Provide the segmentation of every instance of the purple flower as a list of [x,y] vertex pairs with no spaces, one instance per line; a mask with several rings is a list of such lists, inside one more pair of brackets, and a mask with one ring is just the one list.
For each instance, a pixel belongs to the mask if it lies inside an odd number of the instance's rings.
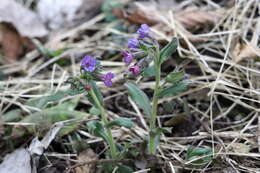
[[106,86],[111,87],[113,83],[112,82],[112,78],[114,78],[114,74],[110,72],[108,72],[108,73],[102,76],[101,79],[103,81]]
[[142,39],[146,37],[150,31],[150,29],[148,25],[146,24],[142,24],[141,26],[137,31],[138,35],[139,33],[139,38]]
[[90,56],[85,56],[81,61],[81,66],[85,71],[92,72],[95,70],[96,63],[96,59]]
[[130,53],[126,51],[123,51],[122,54],[124,56],[123,60],[126,64],[130,64],[131,63],[133,59],[133,55]]
[[138,39],[136,38],[132,38],[128,40],[128,48],[136,48],[138,45]]
[[141,71],[139,66],[137,65],[131,67],[128,69],[131,73],[132,71],[132,74],[136,76],[140,74]]

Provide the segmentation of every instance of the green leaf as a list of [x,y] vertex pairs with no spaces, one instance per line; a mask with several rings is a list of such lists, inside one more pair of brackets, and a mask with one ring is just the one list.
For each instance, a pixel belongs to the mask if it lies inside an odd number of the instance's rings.
[[89,111],[90,114],[96,115],[100,115],[100,113],[101,113],[99,109],[94,106],[92,107],[91,108]]
[[125,84],[128,89],[128,92],[132,100],[142,109],[143,109],[144,113],[148,116],[150,117],[151,115],[151,107],[149,99],[145,93],[141,90],[134,84],[130,82],[128,82]]
[[168,74],[165,80],[166,80],[166,82],[170,83],[174,83],[173,84],[178,82],[182,80],[184,77],[184,72],[170,72],[172,73]]
[[[212,149],[210,148],[202,148],[196,147],[198,148],[189,147],[187,151],[186,160],[188,161],[193,160],[195,160],[191,163],[191,165],[199,166],[203,166],[209,163],[212,159]],[[203,157],[200,159],[196,160],[193,159],[199,158],[199,157]],[[201,156],[206,156],[204,157]]]
[[88,130],[91,131],[89,132],[96,136],[99,137],[103,138],[104,140],[104,141],[108,142],[108,136],[102,123],[98,121],[94,120],[87,123]]
[[65,97],[66,93],[62,92],[63,91],[59,91],[56,93],[51,95],[38,98],[34,98],[29,100],[26,104],[27,105],[33,107],[39,108],[43,108],[46,104],[50,102],[54,102],[59,100]]
[[175,51],[176,51],[176,50],[178,46],[178,42],[177,38],[173,38],[172,41],[167,44],[160,52],[160,63],[162,63],[169,58],[170,55]]
[[20,109],[15,109],[13,110],[6,112],[8,113],[3,114],[2,119],[4,122],[14,122],[19,121],[22,117],[22,110]]
[[69,95],[71,96],[76,95],[82,93],[82,91],[74,90],[70,89],[66,91],[59,91],[53,94],[50,94],[50,95],[38,98],[34,98],[27,101],[25,104],[29,106],[39,108],[43,108],[50,102],[56,102],[60,100]]
[[118,168],[116,172],[119,173],[132,173],[135,171],[133,169],[128,166],[124,165],[118,165]]
[[107,22],[111,22],[117,19],[113,14],[111,11],[114,9],[112,8],[122,8],[122,4],[114,0],[104,0],[106,1],[102,4],[101,9],[102,12],[105,13],[105,19]]
[[117,8],[122,7],[122,4],[114,0],[104,0],[106,1],[102,4],[101,8],[102,12],[110,12],[113,8]]
[[127,118],[119,117],[121,118],[116,118],[116,119],[111,121],[106,125],[107,127],[118,126],[122,126],[127,128],[131,128],[134,124],[131,120],[132,119]]
[[41,46],[43,45],[38,45],[38,47],[40,51],[42,54],[51,58],[53,58],[53,57],[61,55],[64,51],[64,49],[60,49],[54,50]]
[[181,83],[177,83],[177,84],[170,87],[164,89],[160,92],[159,92],[157,96],[158,98],[167,97],[171,97],[177,95],[177,94],[182,92],[183,91],[187,88],[187,83],[185,82],[179,82]]
[[146,68],[143,70],[143,76],[146,77],[151,77],[155,76],[156,72],[155,71],[155,67],[154,66],[150,66]]
[[[91,81],[90,83],[96,96],[98,99],[100,104],[103,105],[103,97],[100,90],[97,86],[95,81]],[[98,107],[98,106],[90,95],[88,93],[88,96],[87,96],[90,102],[97,107]]]
[[[36,127],[39,127],[40,129],[44,128],[45,129],[51,127],[51,125],[57,122],[63,121],[71,119],[80,119],[84,118],[90,114],[88,114],[77,111],[74,110],[78,103],[79,99],[80,98],[75,98],[75,99],[59,104],[50,108],[43,109],[42,111],[38,112],[34,112],[34,113],[27,116],[18,123],[26,123],[35,124],[33,125],[24,126],[24,128],[13,128],[13,134],[20,136],[21,136],[27,133],[32,133],[36,131]],[[72,131],[76,129],[76,125],[72,130]],[[66,132],[68,133],[68,129]]]

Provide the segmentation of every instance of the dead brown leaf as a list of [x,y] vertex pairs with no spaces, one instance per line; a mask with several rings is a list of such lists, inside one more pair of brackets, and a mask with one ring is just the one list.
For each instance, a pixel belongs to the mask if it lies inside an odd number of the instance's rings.
[[30,160],[31,162],[30,154],[27,149],[21,148],[19,149],[17,149],[10,154],[6,155],[3,162],[0,165],[0,172],[3,173],[32,173],[31,166]]
[[117,17],[128,21],[132,23],[141,24],[146,23],[144,24],[152,25],[156,24],[160,22],[159,20],[154,14],[155,11],[151,9],[135,8],[130,11],[129,12],[124,10],[120,8],[116,8],[112,10],[113,15],[117,16]]
[[25,8],[14,0],[0,0],[0,23],[1,41],[3,48],[4,55],[7,63],[16,61],[19,56],[23,53],[24,48],[31,49],[35,48],[29,38],[34,37],[41,37],[47,35],[48,32],[40,21],[35,13]]
[[13,26],[7,23],[1,23],[0,26],[0,32],[2,36],[1,40],[3,48],[3,52],[5,57],[6,63],[10,63],[16,61],[18,57],[22,54],[24,48],[30,49],[30,50],[34,48],[34,46],[30,40],[28,38],[22,37],[19,34]]
[[[78,157],[78,161],[82,162],[85,163],[83,162],[88,162],[94,160],[96,160],[98,157],[96,153],[91,149],[87,149],[86,151],[80,153]],[[90,163],[92,164],[85,164],[79,167],[76,167],[75,169],[76,173],[94,173],[95,171],[95,163]]]
[[250,58],[251,59],[260,58],[260,48],[259,48],[255,46],[250,43],[246,44],[247,43],[237,43],[234,48],[232,52],[233,61],[236,63],[241,62],[239,61],[245,60]]
[[[183,27],[189,30],[190,29],[195,30],[201,27],[206,24],[213,24],[219,20],[220,16],[215,13],[217,12],[209,12],[196,8],[188,8],[183,11],[180,11],[175,14],[175,18],[179,23],[183,25]],[[160,23],[164,25],[165,28],[165,24],[163,24],[159,13],[158,14],[158,9],[155,7],[146,6],[146,7],[142,5],[141,7],[135,7],[131,9],[126,10],[122,9],[118,9],[118,8],[113,10],[113,14],[119,18],[126,20],[132,23],[142,24],[145,23],[151,25],[157,24]]]
[[200,9],[196,8],[188,8],[183,11],[178,12],[175,17],[177,21],[183,25],[184,27],[185,28],[189,30],[196,30],[203,26],[204,25],[209,24],[213,24],[219,20],[219,16],[214,12],[210,12],[204,11]]

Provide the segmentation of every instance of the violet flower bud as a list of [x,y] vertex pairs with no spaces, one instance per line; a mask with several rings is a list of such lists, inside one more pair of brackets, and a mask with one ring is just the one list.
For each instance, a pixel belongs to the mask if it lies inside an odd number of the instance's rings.
[[101,79],[107,87],[111,87],[113,85],[112,78],[114,78],[114,74],[111,72],[109,72],[107,73],[101,77]]
[[87,84],[84,86],[85,90],[89,90],[93,87],[89,84]]
[[130,38],[132,39],[128,39],[128,48],[137,48],[137,47],[139,43],[137,38]]
[[133,59],[133,55],[130,53],[126,51],[123,51],[122,54],[124,56],[123,61],[124,62],[127,64],[130,64],[131,63]]
[[94,71],[96,67],[96,63],[97,63],[95,58],[94,58],[90,56],[85,56],[81,61],[80,66],[81,64],[81,66],[85,71],[92,72]]
[[140,74],[141,72],[141,70],[139,66],[137,65],[135,65],[131,67],[128,69],[131,73],[132,71],[132,74],[136,76]]
[[146,37],[150,31],[150,27],[146,24],[142,24],[138,30],[137,31],[138,35],[139,33],[139,38],[142,39]]

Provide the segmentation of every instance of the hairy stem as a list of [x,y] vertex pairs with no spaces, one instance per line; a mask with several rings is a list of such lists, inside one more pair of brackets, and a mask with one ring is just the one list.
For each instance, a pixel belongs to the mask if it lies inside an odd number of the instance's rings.
[[[102,121],[105,125],[108,123],[107,116],[106,112],[104,108],[99,101],[93,89],[91,89],[90,88],[89,93],[98,107],[98,109],[99,109],[101,113],[101,117]],[[111,130],[108,128],[106,128],[106,129],[108,136],[108,143],[110,147],[110,150],[112,159],[116,159],[117,157],[117,151],[116,146],[114,142]]]
[[157,95],[160,89],[160,83],[161,67],[159,61],[159,54],[157,53],[158,56],[155,59],[155,70],[156,74],[155,79],[155,87],[153,96],[152,105],[152,114],[150,120],[150,131],[149,148],[149,153],[151,154],[155,154],[156,152],[155,135],[151,135],[152,130],[156,128],[156,120],[158,104],[158,100]]

